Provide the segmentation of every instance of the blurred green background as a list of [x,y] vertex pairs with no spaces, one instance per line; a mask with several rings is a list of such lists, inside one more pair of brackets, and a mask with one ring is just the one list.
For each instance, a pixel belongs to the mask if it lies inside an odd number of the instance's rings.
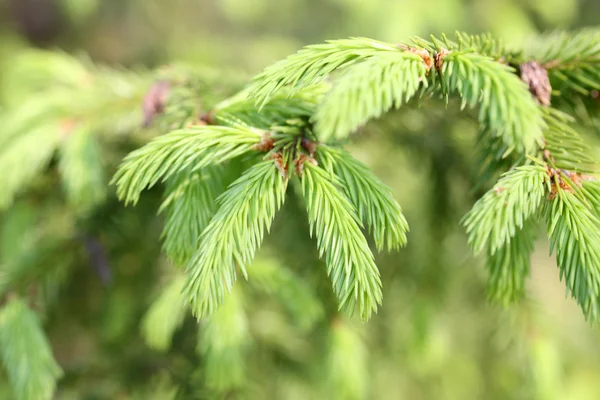
[[[72,263],[57,302],[44,320],[56,357],[66,373],[59,384],[58,399],[270,398],[275,399],[556,399],[591,400],[600,398],[600,336],[597,328],[589,325],[574,302],[564,297],[565,290],[545,240],[538,242],[528,287],[528,298],[504,310],[485,300],[486,273],[480,260],[471,256],[459,221],[478,196],[471,189],[475,161],[471,153],[477,127],[474,119],[458,115],[453,103],[447,109],[403,109],[369,125],[350,147],[352,152],[393,188],[411,226],[408,247],[398,253],[376,255],[384,284],[384,306],[368,324],[345,320],[343,329],[324,319],[308,329],[299,329],[284,318],[275,302],[265,297],[246,306],[252,344],[240,364],[245,380],[224,390],[207,387],[202,357],[194,355],[196,323],[189,317],[167,355],[150,350],[140,339],[140,321],[171,268],[159,254],[160,219],[155,218],[160,192],[154,191],[136,209],[122,207],[113,199],[84,224],[107,249],[112,279],[105,285],[77,250],[69,249],[60,260],[44,258],[44,263]],[[89,55],[95,62],[138,68],[152,68],[175,62],[242,71],[249,76],[307,44],[351,36],[364,36],[394,43],[413,35],[487,31],[517,46],[534,33],[593,25],[600,22],[600,2],[591,0],[51,0],[0,0],[0,69],[30,46]],[[316,261],[315,247],[296,212],[301,206],[290,204],[287,213],[278,220],[257,261],[285,265],[301,276],[324,265]],[[41,224],[58,225],[66,217],[45,203],[47,208],[33,207]],[[9,222],[20,225],[19,203],[3,215],[4,233]],[[328,285],[322,276],[305,278],[318,292]],[[11,399],[5,378],[0,378],[0,398]],[[44,197],[55,198],[53,185],[40,189]],[[12,245],[7,242],[9,234],[3,236],[3,252]]]

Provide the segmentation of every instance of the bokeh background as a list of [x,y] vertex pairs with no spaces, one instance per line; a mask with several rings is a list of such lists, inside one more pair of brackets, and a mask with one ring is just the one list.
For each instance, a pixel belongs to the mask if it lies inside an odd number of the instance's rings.
[[[486,273],[481,260],[470,255],[459,221],[479,194],[472,191],[474,165],[473,144],[477,128],[475,120],[458,113],[453,103],[447,108],[417,109],[410,106],[369,125],[351,145],[351,151],[392,187],[411,225],[408,247],[397,253],[376,255],[384,284],[384,306],[367,325],[341,318],[347,332],[325,318],[302,330],[282,316],[275,300],[264,298],[246,304],[248,331],[252,341],[239,365],[245,379],[225,389],[206,386],[206,363],[195,351],[196,322],[189,317],[166,354],[149,349],[140,338],[140,322],[172,268],[159,253],[160,218],[155,217],[160,193],[152,192],[137,208],[125,208],[113,199],[82,223],[104,250],[111,279],[103,279],[79,249],[70,248],[60,257],[47,257],[40,248],[29,249],[34,260],[37,252],[47,268],[62,262],[71,265],[56,300],[43,322],[64,375],[59,384],[57,399],[176,399],[215,398],[329,399],[554,399],[591,400],[600,399],[600,332],[585,321],[576,304],[567,298],[546,240],[538,241],[526,299],[505,309],[486,301]],[[470,33],[489,32],[517,46],[536,33],[600,24],[600,2],[593,0],[53,0],[0,0],[0,73],[27,48],[36,47],[91,57],[95,62],[137,68],[153,68],[174,62],[240,71],[250,77],[265,66],[296,51],[303,45],[352,36],[364,36],[395,43],[410,36],[466,31]],[[307,270],[322,268],[302,220],[300,205],[286,204],[288,213],[279,218],[257,261],[284,265],[322,292],[323,276],[309,278]],[[3,218],[2,258],[14,248],[27,231],[18,228],[30,217],[42,224],[60,225],[69,211],[40,201],[25,209],[10,209]],[[59,189],[49,184],[38,190],[38,196],[54,199]],[[4,375],[0,371],[0,398],[12,398]],[[589,141],[597,145],[598,131],[588,126]],[[3,101],[9,102],[10,93],[0,85]]]

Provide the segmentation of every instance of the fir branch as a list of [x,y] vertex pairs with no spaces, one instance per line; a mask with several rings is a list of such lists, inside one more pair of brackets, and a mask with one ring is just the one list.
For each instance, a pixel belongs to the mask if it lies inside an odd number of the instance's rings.
[[[456,48],[460,51],[471,49],[482,55],[490,57],[495,60],[508,63],[519,54],[518,53],[507,48],[502,41],[493,37],[491,33],[487,33],[476,35],[472,35],[462,32],[456,32],[456,45],[447,45],[448,48]],[[446,42],[447,39],[441,38]]]
[[530,272],[530,261],[531,255],[534,249],[534,244],[537,237],[537,225],[527,220],[522,228],[501,247],[497,248],[494,253],[488,253],[486,265],[489,272],[488,287],[488,298],[505,306],[517,300],[522,298],[525,292],[525,281]]
[[361,230],[362,225],[359,220],[355,209],[345,195],[338,190],[336,184],[341,184],[335,177],[319,167],[306,162],[302,179],[302,187],[308,214],[311,234],[316,236],[320,256],[326,255],[327,272],[332,281],[334,291],[340,303],[339,308],[348,311],[351,315],[357,307],[362,320],[367,320],[382,301],[381,282],[379,272],[374,262],[373,255]]
[[462,99],[461,109],[468,105],[473,108],[479,105],[479,121],[488,129],[496,135],[501,137],[511,150],[516,150],[520,152],[529,152],[534,150],[541,142],[544,123],[541,111],[530,94],[525,84],[515,75],[510,67],[495,61],[492,58],[471,52],[451,51],[444,55],[440,79],[442,87],[450,92],[456,92]]
[[308,120],[310,116],[312,116],[317,105],[330,86],[326,84],[313,85],[291,93],[287,90],[283,90],[276,94],[265,103],[259,111],[254,100],[248,98],[248,90],[244,90],[233,97],[222,102],[216,105],[213,110],[214,118],[221,123],[227,124],[231,120],[235,118],[245,124],[263,129],[270,129],[272,126],[284,124],[287,120],[301,118]]
[[538,62],[546,68],[554,87],[571,89],[587,96],[592,89],[600,90],[600,32],[596,29],[585,29],[575,33],[560,32],[542,36],[530,43],[525,50],[524,57]]
[[[545,213],[548,226],[548,237],[550,238],[551,252],[556,251],[557,264],[560,271],[560,278],[565,281],[567,288],[567,293],[574,297],[588,320],[597,321],[600,314],[600,234],[598,228],[600,224],[600,216],[592,211],[588,201],[577,192],[573,187],[558,185],[556,189],[556,196],[545,208]],[[598,196],[594,200],[598,202]]]
[[281,175],[272,161],[263,161],[251,167],[222,194],[218,200],[220,207],[215,215],[200,237],[200,247],[186,268],[188,278],[184,292],[191,303],[193,313],[199,318],[210,316],[223,301],[226,292],[230,292],[236,279],[236,268],[240,269],[243,275],[247,277],[246,268],[252,261],[265,233],[269,229],[276,212],[283,203],[287,182]]
[[164,181],[175,174],[187,170],[194,172],[212,164],[219,164],[248,152],[259,142],[265,132],[252,127],[244,126],[227,127],[221,126],[196,126],[185,129],[177,130],[165,135],[157,137],[141,148],[130,153],[124,160],[110,183],[117,185],[117,194],[126,204],[130,202],[136,204],[142,191],[155,185],[160,180]]
[[477,167],[476,178],[476,182],[473,190],[479,190],[498,180],[500,174],[517,166],[525,164],[527,160],[526,155],[516,153],[512,151],[502,138],[496,136],[492,133],[485,129],[481,129],[478,134],[476,146],[477,156],[475,164]]
[[44,334],[38,317],[25,303],[18,299],[13,299],[3,306],[0,312],[0,353],[6,371],[14,390],[16,400],[36,400],[53,399],[57,379],[62,375],[62,371],[54,359],[48,342]]
[[394,198],[391,190],[363,164],[344,150],[320,145],[318,153],[318,159],[327,170],[336,174],[340,181],[345,193],[357,211],[359,219],[365,223],[374,236],[376,247],[380,251],[385,248],[390,251],[405,245],[407,240],[408,225],[400,206]]
[[190,174],[185,171],[180,173],[173,179],[169,180],[165,192],[165,198],[158,212],[166,212],[165,225],[162,233],[163,245],[163,250],[176,265],[185,265],[191,258],[198,248],[198,240],[202,231],[207,225],[218,209],[216,199],[226,188],[225,173],[222,166],[209,166]]
[[600,181],[593,179],[588,179],[581,182],[581,190],[584,195],[584,198],[587,200],[597,216],[600,217]]
[[336,80],[332,89],[325,97],[319,106],[313,119],[316,123],[315,129],[320,140],[326,141],[332,138],[342,139],[372,118],[376,118],[393,108],[398,108],[415,95],[421,84],[427,85],[426,75],[429,70],[420,56],[411,52],[384,52],[361,63],[347,70],[341,77]]
[[175,332],[183,323],[187,310],[187,304],[182,294],[182,292],[185,282],[185,277],[181,276],[177,276],[168,283],[162,290],[158,298],[152,304],[143,318],[141,325],[142,335],[147,345],[151,348],[163,352],[169,349],[172,338]]
[[441,39],[431,36],[431,40],[427,40],[419,37],[412,37],[410,40],[411,43],[428,51],[433,53],[438,52],[443,48],[447,50],[457,50],[461,52],[474,52],[501,62],[507,63],[515,57],[519,55],[517,52],[510,50],[503,44],[501,40],[494,38],[490,33],[486,33],[475,35],[457,31],[455,32],[456,40],[451,40],[445,35],[441,35]]
[[250,97],[254,99],[260,108],[277,92],[286,86],[290,86],[290,95],[303,88],[320,82],[332,72],[368,58],[383,52],[401,52],[398,48],[389,44],[365,38],[351,38],[349,39],[328,41],[327,43],[307,46],[295,54],[268,67],[260,74],[254,78],[250,91]]
[[101,203],[106,195],[103,163],[99,144],[87,127],[80,127],[73,130],[61,145],[59,168],[63,185],[70,203],[77,209],[84,212]]
[[543,167],[530,165],[518,167],[502,175],[497,184],[480,199],[476,203],[463,219],[463,223],[469,236],[468,243],[476,254],[489,245],[489,255],[493,255],[496,251],[504,246],[521,229],[526,221],[537,213],[542,201],[549,190],[550,184],[547,172]]
[[202,324],[198,344],[198,350],[204,361],[206,386],[218,392],[222,393],[242,386],[246,379],[245,356],[250,340],[248,321],[243,305],[243,294],[239,287],[233,289],[230,294],[213,316]]
[[547,107],[542,107],[547,128],[544,132],[545,141],[544,150],[548,151],[553,163],[556,168],[579,172],[593,172],[596,161],[589,155],[590,150],[588,146],[584,143],[583,138],[571,127],[575,119],[571,116],[553,108]]

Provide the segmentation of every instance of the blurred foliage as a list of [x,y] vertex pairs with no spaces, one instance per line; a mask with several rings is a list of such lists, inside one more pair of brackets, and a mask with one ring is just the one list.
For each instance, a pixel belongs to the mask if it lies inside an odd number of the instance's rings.
[[[447,109],[406,107],[370,124],[348,149],[392,188],[411,225],[408,247],[398,253],[377,255],[384,285],[384,305],[367,325],[336,316],[336,303],[322,268],[306,268],[320,265],[301,204],[291,195],[259,254],[251,282],[242,282],[217,318],[200,322],[169,310],[181,306],[171,294],[175,269],[159,254],[163,217],[155,215],[161,201],[161,190],[151,190],[134,209],[117,203],[111,186],[106,193],[96,193],[94,182],[70,176],[77,188],[64,187],[54,155],[43,155],[39,168],[47,173],[32,176],[28,192],[17,194],[14,205],[1,215],[0,248],[0,291],[7,280],[28,294],[29,307],[40,312],[40,322],[27,310],[17,317],[34,328],[23,331],[36,337],[35,327],[42,323],[62,372],[56,399],[190,399],[215,398],[340,399],[600,399],[600,348],[597,328],[586,324],[574,302],[563,300],[564,290],[545,245],[537,245],[526,299],[504,310],[487,302],[485,272],[481,261],[470,256],[464,233],[458,222],[481,192],[471,190],[477,160],[473,155],[477,130],[475,120],[458,115],[458,105],[451,102]],[[0,0],[0,120],[26,101],[55,103],[67,113],[97,112],[97,128],[103,125],[104,110],[113,102],[103,89],[116,90],[119,75],[108,76],[90,92],[82,88],[86,72],[62,69],[58,75],[44,69],[51,59],[28,63],[30,70],[16,63],[34,47],[58,49],[112,65],[135,67],[144,74],[151,68],[168,64],[215,68],[198,80],[209,83],[199,88],[191,84],[180,96],[206,92],[206,108],[239,86],[240,78],[219,78],[230,69],[249,75],[306,44],[346,36],[365,36],[396,42],[413,35],[455,31],[487,31],[516,43],[536,32],[598,23],[600,3],[589,0],[282,0],[278,2],[263,0]],[[110,177],[123,156],[156,132],[140,133],[142,97],[147,79],[129,98],[136,107],[133,114],[123,115],[124,134],[96,129],[105,175]],[[572,109],[585,117],[588,137],[600,139],[597,115],[573,103]],[[98,100],[93,110],[81,110],[70,102],[83,92]],[[15,398],[5,372],[0,372],[0,398]],[[78,143],[91,158],[98,156],[84,131]],[[13,308],[23,307],[21,300],[2,299]],[[60,94],[40,92],[62,84]],[[69,193],[78,190],[86,195],[69,200]],[[24,173],[7,167],[1,174]],[[280,275],[280,264],[288,267],[289,274]],[[35,153],[35,136],[28,147]],[[160,333],[148,327],[162,325]]]

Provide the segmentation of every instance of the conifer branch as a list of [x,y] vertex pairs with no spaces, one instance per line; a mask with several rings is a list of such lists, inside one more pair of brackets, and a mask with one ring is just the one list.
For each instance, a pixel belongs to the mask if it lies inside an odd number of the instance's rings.
[[307,46],[293,55],[267,68],[260,74],[254,78],[250,91],[250,97],[255,100],[260,109],[274,94],[286,86],[290,86],[290,95],[300,89],[320,82],[332,72],[368,58],[383,52],[400,52],[398,48],[389,44],[365,38],[351,38],[340,40],[333,40],[323,44]]
[[165,191],[165,198],[159,210],[165,213],[165,224],[162,235],[163,243],[163,250],[176,265],[185,265],[191,258],[198,248],[198,240],[202,232],[216,212],[218,208],[216,201],[217,197],[225,190],[227,184],[224,169],[220,166],[209,166],[193,173],[182,172],[168,182]]
[[488,246],[489,255],[494,255],[496,251],[508,243],[517,232],[522,229],[526,221],[531,217],[537,214],[543,200],[550,189],[550,180],[546,170],[540,166],[529,165],[518,167],[504,174],[495,186],[476,202],[474,206],[464,218],[462,222],[469,236],[468,241],[474,252],[478,253]]
[[276,212],[283,203],[287,180],[282,177],[272,161],[263,161],[251,167],[218,198],[220,208],[202,233],[200,239],[200,246],[193,258],[188,264],[186,270],[188,277],[184,292],[191,303],[192,311],[198,318],[211,316],[224,299],[226,293],[230,292],[236,280],[236,267],[247,278],[246,267],[251,263],[265,233],[269,229]]
[[[556,194],[553,200],[549,202],[545,208],[546,219],[548,226],[548,235],[551,246],[551,252],[556,251],[557,264],[560,271],[560,278],[565,281],[568,294],[575,298],[587,319],[594,321],[598,320],[600,309],[600,232],[598,228],[600,224],[600,216],[590,207],[589,200],[581,196],[573,181],[565,184],[556,185]],[[597,192],[590,192],[596,194],[594,202],[598,202]],[[560,179],[569,179],[563,175]]]
[[125,158],[111,182],[117,185],[117,195],[127,203],[136,203],[142,191],[153,186],[160,181],[164,181],[175,174],[187,170],[193,172],[201,169],[209,165],[216,165],[232,159],[250,151],[255,144],[259,143],[262,136],[265,132],[255,128],[240,125],[235,127],[215,126],[197,126],[174,131],[162,136],[157,137],[141,148],[131,153]]
[[525,280],[529,276],[531,255],[534,249],[534,243],[537,237],[537,225],[529,219],[502,247],[497,248],[495,252],[488,252],[486,266],[489,272],[488,287],[488,298],[505,306],[513,302],[522,298],[525,292]]
[[248,98],[248,90],[241,91],[236,95],[216,105],[213,110],[215,120],[223,124],[227,124],[234,119],[251,126],[263,129],[269,129],[274,126],[285,124],[286,121],[292,119],[304,119],[308,120],[313,114],[318,103],[329,88],[329,85],[323,84],[317,84],[292,92],[283,90],[275,94],[264,104],[260,110],[256,106],[254,100]]
[[389,251],[396,250],[400,247],[405,245],[407,240],[408,224],[403,214],[400,206],[394,198],[390,189],[363,164],[357,160],[344,150],[323,145],[319,145],[318,159],[330,173],[335,173],[339,179],[345,193],[357,211],[359,219],[365,223],[374,236],[376,247],[380,251],[385,248]]
[[590,149],[584,142],[581,136],[573,129],[572,125],[574,118],[567,114],[550,107],[542,107],[547,128],[544,132],[544,144],[543,149],[546,153],[545,159],[549,157],[555,168],[568,170],[576,172],[593,172],[596,162],[590,155]]
[[6,371],[14,389],[15,400],[50,400],[53,396],[57,380],[62,374],[61,370],[54,359],[48,342],[43,332],[38,317],[22,300],[15,298],[6,303],[0,310],[0,354]]
[[332,139],[343,139],[370,119],[378,117],[392,108],[398,108],[416,94],[422,84],[427,85],[426,75],[429,70],[420,56],[411,52],[384,52],[361,63],[345,71],[343,75],[335,80],[333,87],[327,94],[319,106],[313,118],[316,124],[316,132],[320,140],[325,141]]
[[539,62],[547,70],[553,85],[559,88],[567,88],[586,95],[593,89],[600,90],[600,32],[596,29],[586,29],[573,33],[561,32],[542,36],[537,40],[533,41],[530,46],[526,49],[524,57]]
[[508,147],[522,153],[532,151],[540,144],[544,125],[542,114],[523,82],[515,75],[510,67],[500,63],[489,57],[471,52],[451,50],[441,57],[443,61],[440,76],[442,88],[451,92],[456,92],[462,100],[461,108],[479,106],[479,121],[492,133],[503,138]]
[[307,162],[302,177],[302,188],[308,213],[311,235],[316,235],[319,252],[321,257],[325,254],[328,275],[332,282],[334,291],[340,303],[340,308],[352,314],[357,308],[361,318],[366,321],[376,310],[382,299],[381,284],[379,272],[374,262],[373,255],[360,229],[362,225],[359,220],[355,209],[346,196],[338,190],[339,181],[333,176],[321,168]]
[[581,190],[585,199],[589,202],[596,215],[600,218],[600,181],[593,179],[587,179],[581,182]]

